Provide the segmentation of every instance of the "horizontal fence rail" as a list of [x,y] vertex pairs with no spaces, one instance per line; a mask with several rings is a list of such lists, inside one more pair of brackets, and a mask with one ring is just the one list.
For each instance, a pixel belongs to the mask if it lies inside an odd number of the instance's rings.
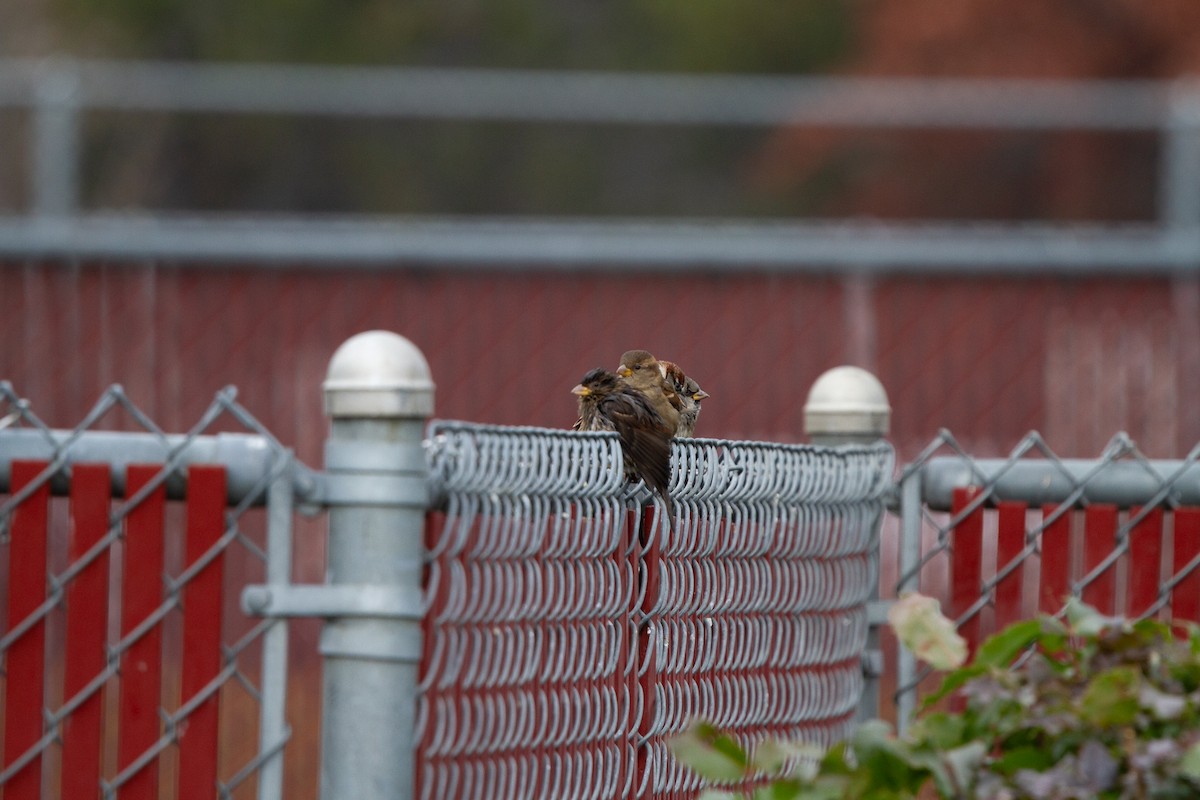
[[98,212],[51,218],[0,217],[0,256],[155,259],[165,268],[234,262],[268,268],[377,267],[412,261],[434,263],[443,269],[571,272],[603,265],[606,270],[694,273],[702,271],[816,273],[847,271],[863,274],[1039,274],[1098,275],[1195,273],[1200,266],[1200,228],[1145,225],[950,223],[795,222],[716,219],[576,219],[497,217],[388,217],[255,215],[117,214]]
[[922,469],[922,493],[928,508],[940,511],[951,510],[955,490],[967,486],[988,486],[996,499],[1018,499],[1031,505],[1072,503],[1081,504],[1108,503],[1127,508],[1134,505],[1165,502],[1177,505],[1200,505],[1200,465],[1193,461],[1171,460],[1102,461],[1077,459],[1033,460],[1018,461],[995,459],[966,460],[951,456],[931,459]]
[[111,491],[115,498],[132,496],[128,474],[130,465],[149,463],[169,463],[172,469],[164,476],[163,487],[169,500],[185,499],[187,492],[187,467],[209,463],[226,465],[226,500],[229,505],[265,505],[264,476],[268,476],[280,455],[278,448],[269,438],[258,435],[227,433],[195,436],[121,432],[12,429],[0,431],[0,450],[6,457],[0,461],[0,491],[9,491],[12,484],[11,465],[13,461],[44,461],[53,466],[47,477],[48,486],[53,495],[69,494],[71,470],[75,464],[104,463],[110,466]]
[[[989,635],[1011,623],[1040,613],[1061,614],[1068,597],[1076,597],[1106,613],[1138,618],[1153,615],[1167,620],[1200,621],[1200,447],[1181,460],[1149,460],[1125,434],[1117,435],[1098,459],[1060,459],[1036,432],[1024,437],[1008,459],[974,459],[945,431],[919,458],[905,468],[900,490],[901,539],[899,592],[918,590],[938,597],[972,651]],[[916,695],[924,676],[909,653],[901,652],[898,667],[897,715],[903,725],[915,707]],[[933,455],[947,449],[954,455]]]
[[48,60],[0,60],[0,106],[16,107],[49,104],[116,110],[158,110],[553,121],[623,124],[671,124],[768,125],[791,124],[921,127],[1077,128],[1154,131],[1178,108],[1200,114],[1192,105],[1195,82],[1016,80],[756,76],[467,69],[319,67],[292,65]]
[[[1200,84],[1194,81],[1056,81],[699,75],[103,61],[32,61],[0,59],[0,107],[30,112],[30,214],[0,216],[0,254],[36,257],[166,258],[187,261],[389,264],[405,260],[511,269],[577,269],[619,265],[626,269],[743,268],[889,271],[906,270],[1195,272],[1200,262]],[[1157,220],[1152,225],[989,225],[986,220],[962,223],[875,224],[854,220],[791,222],[758,220],[645,218],[639,220],[420,216],[267,216],[233,219],[204,215],[81,211],[85,116],[90,110],[133,112],[273,114],[359,118],[491,120],[600,125],[817,126],[899,129],[1077,130],[1158,133],[1160,140]]]

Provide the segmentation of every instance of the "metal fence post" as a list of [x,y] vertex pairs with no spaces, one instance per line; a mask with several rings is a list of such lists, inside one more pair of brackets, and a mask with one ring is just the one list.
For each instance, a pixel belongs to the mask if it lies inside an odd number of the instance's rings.
[[80,82],[77,70],[70,62],[49,62],[39,76],[36,84],[31,145],[34,149],[31,168],[32,211],[39,217],[59,218],[76,214],[79,204],[80,115]]
[[[919,571],[922,543],[922,474],[920,469],[912,469],[901,479],[900,494],[900,514],[899,575],[897,594],[919,590]],[[916,705],[917,666],[915,656],[908,649],[901,646],[897,650],[895,706],[898,732],[904,732],[912,720]]]
[[[826,371],[812,384],[804,410],[805,433],[813,444],[824,446],[871,443],[885,437],[889,431],[891,410],[885,390],[876,377],[866,370],[852,366],[841,366]],[[879,680],[883,672],[883,658],[879,638],[879,626],[885,623],[885,608],[879,601],[878,578],[868,608],[868,636],[862,659],[864,686],[858,716],[861,721],[879,717]],[[876,543],[875,571],[878,577],[878,543]],[[877,519],[873,526],[877,532],[882,519]]]
[[[1200,253],[1195,244],[1200,228],[1200,82],[1190,79],[1176,82],[1171,89],[1167,118],[1161,134],[1159,217],[1164,231],[1192,244],[1191,261],[1173,275],[1171,290],[1176,323],[1180,328],[1178,339],[1180,396],[1196,396],[1200,391]],[[1195,441],[1200,434],[1200,424],[1183,416],[1178,438],[1182,441]]]
[[348,800],[352,798],[410,798],[414,789],[413,741],[421,644],[423,525],[428,493],[423,445],[424,426],[433,409],[433,386],[428,365],[420,350],[400,335],[373,330],[348,339],[332,357],[324,386],[326,412],[333,420],[325,451],[326,503],[330,506],[327,585],[354,598],[340,615],[327,619],[319,646],[324,659],[321,785],[322,800]]
[[1185,231],[1194,230],[1200,223],[1200,85],[1193,81],[1181,81],[1172,86],[1165,125],[1162,131],[1159,190],[1159,220],[1168,230]]

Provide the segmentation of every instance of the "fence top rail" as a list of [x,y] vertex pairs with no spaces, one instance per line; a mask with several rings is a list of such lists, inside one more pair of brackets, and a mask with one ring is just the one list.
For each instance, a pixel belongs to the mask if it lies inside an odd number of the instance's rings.
[[186,469],[193,464],[222,465],[227,471],[227,497],[230,505],[238,505],[248,500],[250,505],[264,505],[267,499],[266,488],[283,458],[291,458],[268,438],[257,434],[229,433],[195,436],[133,432],[44,430],[16,428],[0,430],[0,492],[11,492],[12,462],[25,460],[49,462],[60,466],[48,480],[52,493],[63,496],[69,492],[69,469],[74,464],[103,463],[111,465],[113,494],[118,497],[125,497],[127,468],[132,464],[172,464],[172,469],[164,482],[170,499],[182,499],[186,493]]
[[270,268],[407,268],[415,263],[436,264],[442,269],[572,272],[600,267],[606,270],[825,273],[847,270],[863,274],[1045,274],[1091,276],[1102,274],[1192,274],[1200,263],[1200,228],[1167,229],[1151,225],[940,223],[887,224],[875,222],[657,218],[596,220],[537,217],[340,216],[260,215],[255,216],[118,214],[97,212],[56,219],[0,214],[0,257],[153,260],[165,267],[201,266],[215,262]]
[[702,124],[735,125],[821,124],[893,127],[981,127],[1007,129],[1085,128],[1107,130],[1156,130],[1200,105],[1198,84],[1188,81],[877,78],[824,76],[714,75],[620,72],[331,66],[276,64],[4,59],[0,61],[0,106],[29,107],[51,101],[103,109],[507,120],[632,124]]
[[1072,503],[1108,503],[1123,508],[1151,504],[1200,505],[1200,464],[1193,460],[1032,459],[1028,460],[992,459],[970,460],[955,456],[931,458],[920,470],[922,500],[933,510],[950,511],[954,489],[970,486],[990,487],[989,501],[1021,501],[1032,505]]
[[[559,429],[481,425],[473,423],[437,420],[430,424],[426,445],[435,501],[452,492],[513,496],[526,493],[567,499],[592,498],[622,493],[625,484],[617,434],[606,432],[582,433]],[[673,441],[671,493],[675,500],[704,502],[823,503],[859,503],[880,500],[891,487],[895,453],[888,442],[833,447],[765,442],[693,438]]]

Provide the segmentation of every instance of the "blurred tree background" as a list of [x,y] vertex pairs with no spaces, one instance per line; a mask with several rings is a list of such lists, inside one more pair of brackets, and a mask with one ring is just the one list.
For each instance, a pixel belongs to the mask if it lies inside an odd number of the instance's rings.
[[[84,201],[87,208],[131,208],[179,211],[820,217],[1138,220],[1154,216],[1157,140],[1150,134],[1060,132],[884,131],[308,118],[262,115],[169,115],[92,112],[87,118]],[[948,7],[937,0],[744,0],[738,3],[688,0],[526,0],[390,2],[386,0],[8,0],[0,14],[0,48],[9,55],[66,54],[95,57],[196,61],[726,73],[1055,78],[1172,78],[1200,69],[1200,4],[1192,0],[964,0]],[[0,209],[22,207],[21,169],[12,163],[0,169],[10,188],[0,190]],[[19,143],[18,120],[10,113],[0,120],[0,142],[10,154]]]
[[[747,187],[747,165],[770,132],[766,130],[405,120],[329,119],[247,115],[157,116],[143,113],[89,114],[84,201],[88,207],[138,207],[218,211],[330,211],[350,213],[699,214],[771,213]],[[599,4],[589,0],[501,0],[489,3],[370,0],[217,0],[199,4],[182,0],[47,0],[61,49],[79,55],[193,61],[701,72],[806,73],[830,69],[851,51],[852,17],[846,4],[833,0],[788,4],[759,0],[735,4],[664,0]]]

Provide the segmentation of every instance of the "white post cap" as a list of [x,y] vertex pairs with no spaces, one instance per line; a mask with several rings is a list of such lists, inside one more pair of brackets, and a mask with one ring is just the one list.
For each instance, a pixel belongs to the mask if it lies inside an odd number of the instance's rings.
[[878,379],[868,371],[855,366],[839,366],[825,372],[812,384],[804,410],[805,432],[815,444],[830,445],[853,443],[869,443],[885,437],[889,431],[891,410],[886,392]]
[[375,330],[358,334],[346,340],[332,356],[323,385],[326,414],[333,417],[430,417],[433,412],[434,385],[428,363],[420,350],[408,339],[389,331]]

